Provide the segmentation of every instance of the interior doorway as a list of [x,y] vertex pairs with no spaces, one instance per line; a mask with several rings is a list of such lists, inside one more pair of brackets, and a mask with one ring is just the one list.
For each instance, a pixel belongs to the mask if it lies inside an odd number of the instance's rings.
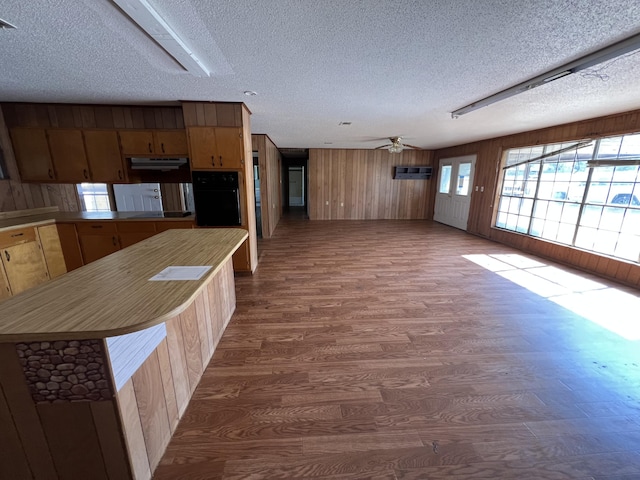
[[467,230],[470,202],[472,190],[474,169],[477,155],[440,159],[437,188],[435,203],[434,220],[463,230]]
[[289,166],[289,207],[305,207],[305,199],[304,170],[305,170],[304,166]]
[[262,205],[261,198],[260,170],[259,163],[259,154],[256,150],[253,153],[253,167],[254,185],[255,203],[255,207],[256,229],[258,238],[262,238],[262,213],[261,209]]

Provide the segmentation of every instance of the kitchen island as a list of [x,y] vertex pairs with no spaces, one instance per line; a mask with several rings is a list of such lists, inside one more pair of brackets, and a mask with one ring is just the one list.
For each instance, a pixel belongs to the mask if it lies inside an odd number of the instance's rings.
[[[235,308],[235,292],[231,256],[247,237],[246,231],[239,229],[200,229],[196,230],[169,230],[3,301],[0,311],[0,427],[0,478],[71,479],[149,479],[157,465]],[[199,280],[148,280],[171,266],[210,267]]]

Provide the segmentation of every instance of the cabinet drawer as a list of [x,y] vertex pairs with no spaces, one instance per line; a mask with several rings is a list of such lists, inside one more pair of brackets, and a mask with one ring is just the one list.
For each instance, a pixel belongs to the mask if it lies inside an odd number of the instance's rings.
[[36,239],[36,235],[35,228],[31,227],[23,228],[9,230],[0,232],[0,248],[4,248],[23,243],[35,241]]
[[76,224],[76,228],[79,235],[87,234],[91,234],[116,233],[116,222],[79,222]]
[[143,233],[156,232],[155,222],[151,221],[125,221],[121,222],[117,222],[117,231],[121,233]]

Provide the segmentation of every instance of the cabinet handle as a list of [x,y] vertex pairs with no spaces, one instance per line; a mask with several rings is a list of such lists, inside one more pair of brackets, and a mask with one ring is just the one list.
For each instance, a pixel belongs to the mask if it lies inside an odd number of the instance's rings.
[[91,228],[97,228],[95,229],[104,228],[100,225],[92,225]]
[[222,156],[219,157],[220,161],[220,166],[223,166]]
[[157,196],[152,197],[155,199],[158,199],[160,197],[156,195]]
[[165,153],[165,150],[164,143],[161,143],[161,147],[162,153]]
[[6,261],[9,262],[11,257],[10,256],[9,252],[6,249],[5,252]]
[[88,179],[89,178],[87,169],[83,169],[83,174],[85,179]]
[[50,179],[53,179],[54,177],[52,169],[49,169],[48,171],[48,175]]
[[123,179],[123,175],[121,170],[118,170],[118,177],[119,179]]
[[22,231],[21,233],[13,234],[11,235],[12,239],[14,237],[19,237],[24,235],[24,234]]
[[215,158],[212,154],[211,159],[211,160],[212,166],[216,167],[215,166]]
[[150,143],[148,143],[148,147],[149,153],[152,153],[152,144]]
[[112,239],[113,245],[116,246],[117,246],[118,241],[117,240],[116,236],[113,236]]

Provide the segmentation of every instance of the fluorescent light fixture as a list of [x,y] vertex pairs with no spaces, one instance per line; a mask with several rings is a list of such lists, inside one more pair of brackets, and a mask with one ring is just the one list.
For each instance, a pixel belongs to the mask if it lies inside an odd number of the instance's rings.
[[131,19],[190,73],[195,76],[202,77],[207,77],[211,75],[210,71],[147,0],[113,0]]
[[603,62],[610,60],[634,51],[640,48],[640,33],[578,59],[524,82],[482,99],[452,112],[452,118],[456,118],[460,116],[478,109],[508,98],[566,76],[592,67]]

